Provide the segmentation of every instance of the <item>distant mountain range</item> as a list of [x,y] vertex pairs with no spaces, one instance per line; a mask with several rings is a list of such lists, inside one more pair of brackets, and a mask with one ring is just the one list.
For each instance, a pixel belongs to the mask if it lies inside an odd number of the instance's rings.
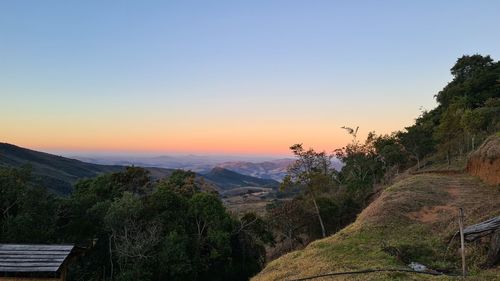
[[[117,165],[132,165],[146,167],[157,167],[171,169],[179,169],[190,170],[202,174],[207,174],[211,172],[213,168],[218,167],[230,170],[241,174],[264,179],[272,179],[277,181],[281,181],[285,175],[288,166],[293,163],[294,159],[288,158],[275,159],[262,157],[252,157],[224,156],[200,156],[196,155],[174,156],[154,156],[150,157],[144,156],[113,156],[96,155],[92,156],[71,156],[82,161],[96,164]],[[340,170],[342,166],[340,160],[333,158],[332,163],[335,169]]]
[[94,156],[73,156],[71,157],[82,161],[96,164],[117,165],[123,165],[128,166],[132,165],[144,167],[158,167],[170,169],[179,169],[190,170],[202,174],[207,174],[211,172],[213,168],[218,167],[224,168],[241,174],[264,179],[272,179],[277,181],[281,181],[285,175],[288,165],[295,160],[289,158],[279,159],[273,159],[258,157],[244,159],[240,160],[240,157],[232,156],[199,156],[195,155],[177,156],[170,156],[166,155],[162,156],[145,157],[129,156],[108,156],[96,155]]
[[[241,161],[233,162],[228,162],[217,164],[217,167],[221,167],[242,174],[265,179],[273,179],[281,182],[286,174],[288,166],[293,163],[295,159],[286,158],[284,159],[280,159],[256,163],[252,162]],[[332,159],[332,164],[335,169],[339,171],[342,167],[342,164],[337,158]]]
[[220,186],[224,187],[225,190],[230,189],[242,187],[260,187],[275,188],[279,187],[279,183],[275,180],[271,179],[264,179],[251,176],[245,175],[223,168],[219,167],[214,167],[209,174],[205,174],[202,176],[212,182],[216,183]]
[[220,156],[216,155],[212,155],[208,156],[204,155],[167,155],[153,156],[125,155],[84,154],[86,155],[67,155],[67,157],[90,163],[108,165],[117,165],[128,166],[132,165],[144,167],[157,167],[171,169],[182,169],[189,170],[200,173],[208,173],[220,163],[244,161],[247,162],[261,162],[271,160],[275,160],[268,157],[235,156],[225,155]]
[[147,156],[138,156],[128,155],[124,156],[120,155],[104,155],[84,156],[79,155],[75,156],[69,156],[71,157],[85,162],[106,165],[136,166],[147,167],[156,167],[170,169],[179,169],[190,170],[199,173],[209,173],[219,160],[204,156],[189,155],[183,156],[170,156],[166,155],[149,157]]
[[[121,171],[127,166],[133,165],[146,167],[151,173],[152,177],[157,179],[168,176],[174,170],[161,167],[154,167],[151,162],[142,163],[146,165],[141,165],[137,162],[129,163],[122,159],[121,165],[109,165],[90,163],[42,152],[32,150],[5,143],[0,143],[0,167],[18,167],[28,164],[32,167],[32,171],[35,178],[36,182],[48,188],[55,193],[65,195],[71,193],[74,183],[80,179],[94,177],[100,174]],[[219,167],[213,168],[214,164],[211,169],[208,165],[202,174],[198,171],[197,176],[205,179],[210,184],[214,185],[217,190],[222,191],[242,187],[264,187],[277,188],[280,182],[270,179],[263,179],[256,177],[245,175]],[[156,159],[162,163],[167,159],[164,157],[156,157]],[[184,163],[182,167],[175,167],[178,168],[191,169]]]
[[286,174],[287,167],[294,162],[294,159],[279,159],[275,160],[255,163],[253,162],[242,161],[230,162],[226,162],[218,164],[217,163],[217,167],[224,168],[238,173],[255,177],[266,179],[273,179],[279,181],[281,181]]

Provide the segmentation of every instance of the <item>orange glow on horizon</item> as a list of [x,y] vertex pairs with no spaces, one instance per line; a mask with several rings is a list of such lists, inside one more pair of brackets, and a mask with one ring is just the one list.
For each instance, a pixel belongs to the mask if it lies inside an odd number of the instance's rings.
[[[166,154],[170,153],[183,154],[223,154],[246,155],[290,155],[289,147],[296,143],[302,143],[305,148],[312,148],[318,151],[331,152],[346,145],[352,138],[340,128],[336,134],[326,132],[322,135],[307,132],[303,134],[295,133],[265,136],[242,133],[216,135],[212,134],[203,135],[205,132],[193,133],[187,136],[183,135],[171,136],[131,134],[127,137],[122,134],[96,135],[65,135],[58,138],[43,136],[36,138],[12,138],[1,141],[36,150],[49,151],[71,151],[85,153],[97,152],[126,153],[151,153]],[[361,139],[367,134],[360,135]]]
[[36,150],[49,151],[67,151],[90,152],[119,152],[142,153],[172,153],[223,154],[248,155],[254,154],[259,155],[290,155],[289,147],[296,143],[303,143],[306,148],[313,148],[318,151],[325,151],[330,152],[337,148],[342,147],[345,143],[337,142],[333,143],[304,141],[284,141],[272,143],[265,143],[264,141],[231,143],[215,143],[208,141],[198,143],[194,140],[189,140],[178,143],[164,143],[146,142],[139,144],[131,142],[99,143],[87,143],[83,145],[79,144],[51,143],[29,142],[7,141],[6,142],[20,146]]
[[378,133],[388,133],[402,128],[413,120],[405,121],[376,116],[366,119],[347,117],[337,120],[310,115],[270,116],[255,118],[250,114],[233,118],[222,115],[203,119],[203,116],[187,116],[183,118],[178,117],[174,120],[154,115],[145,115],[138,118],[131,116],[100,116],[96,115],[61,118],[57,116],[38,118],[34,117],[19,119],[14,122],[7,120],[0,120],[0,128],[2,128],[2,141],[37,150],[48,151],[97,152],[155,153],[218,154],[290,155],[289,146],[300,142],[307,148],[329,152],[342,147],[349,143],[351,138],[341,127],[345,125],[360,124],[359,139],[363,139],[370,130],[374,130]]

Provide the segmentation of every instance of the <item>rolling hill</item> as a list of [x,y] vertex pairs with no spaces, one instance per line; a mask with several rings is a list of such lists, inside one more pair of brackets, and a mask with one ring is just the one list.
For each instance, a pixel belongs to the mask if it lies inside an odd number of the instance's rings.
[[[500,197],[500,190],[482,183],[478,179],[466,174],[421,174],[419,175],[407,175],[396,183],[386,188],[377,199],[362,212],[354,223],[334,235],[311,243],[305,249],[289,253],[269,263],[263,271],[255,277],[252,281],[292,280],[334,272],[358,271],[370,269],[408,269],[409,262],[418,262],[438,271],[460,273],[460,258],[457,254],[458,244],[456,239],[454,244],[449,244],[449,240],[458,229],[457,216],[459,207],[464,208],[466,225],[474,224],[499,215]],[[469,270],[472,280],[500,280],[500,268],[483,271],[481,267],[487,254],[483,244],[469,244],[466,250]],[[336,276],[335,280],[456,280],[456,277],[436,276],[399,272],[376,272],[364,274]]]
[[[500,154],[499,146],[500,134],[488,138],[480,148],[469,156],[466,170],[436,169],[412,174],[407,171],[396,179],[393,184],[383,188],[376,199],[362,211],[355,222],[331,236],[311,243],[304,249],[289,253],[269,263],[264,270],[251,280],[256,281],[295,280],[324,280],[313,276],[336,273],[371,270],[376,271],[368,273],[335,276],[335,280],[457,280],[459,277],[446,275],[460,274],[461,266],[458,237],[453,238],[458,229],[458,216],[459,208],[463,208],[465,214],[464,225],[470,226],[500,215],[500,178],[498,174]],[[467,244],[465,249],[469,280],[500,280],[500,265],[487,269],[488,250],[491,246],[489,237]],[[425,265],[431,271],[446,274],[435,276],[405,272],[376,272],[381,269],[398,269],[409,270],[409,263],[417,263]]]
[[7,167],[19,167],[25,165],[30,165],[32,169],[32,173],[36,177],[37,183],[48,188],[55,193],[65,195],[71,193],[73,184],[78,180],[84,178],[91,178],[103,173],[115,172],[120,171],[125,167],[121,166],[113,166],[93,164],[83,162],[76,160],[20,147],[6,143],[0,143],[0,166]]
[[[296,160],[292,158],[282,158],[284,159],[279,159],[260,162],[239,161],[227,162],[217,164],[217,168],[218,167],[224,168],[241,174],[260,178],[269,179],[273,179],[277,181],[282,181],[287,172],[288,166]],[[336,158],[332,158],[332,163],[333,167],[338,171],[343,167],[341,161]]]
[[275,180],[271,179],[264,179],[240,174],[230,170],[219,167],[214,167],[209,173],[202,175],[206,179],[215,183],[220,187],[225,190],[242,187],[257,187],[278,188],[280,183]]
[[[20,167],[24,165],[30,165],[35,179],[36,183],[47,188],[57,194],[66,195],[71,193],[73,184],[80,179],[87,178],[91,178],[104,173],[117,172],[122,170],[126,167],[122,165],[110,165],[92,164],[77,160],[37,151],[6,143],[0,143],[0,167]],[[233,188],[246,187],[268,187],[277,188],[279,184],[276,180],[262,179],[241,174],[221,168],[217,168],[206,174],[197,174],[198,176],[206,179],[208,183],[213,184],[220,191],[228,190]],[[153,167],[147,167],[153,177],[158,179],[169,175],[174,170],[165,168]]]
[[279,159],[268,161],[255,163],[255,162],[242,161],[226,162],[217,164],[217,168],[218,167],[226,169],[242,174],[265,179],[273,179],[279,181],[281,181],[286,174],[287,167],[292,163],[293,163],[294,159]]

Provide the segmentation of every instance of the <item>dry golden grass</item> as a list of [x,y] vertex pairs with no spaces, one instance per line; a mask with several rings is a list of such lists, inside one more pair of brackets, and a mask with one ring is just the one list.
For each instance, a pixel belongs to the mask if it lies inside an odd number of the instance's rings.
[[[448,240],[458,228],[457,219],[458,208],[463,207],[465,211],[465,220],[467,225],[473,224],[494,216],[500,215],[500,189],[480,183],[476,178],[466,175],[423,174],[405,177],[383,191],[379,197],[362,212],[354,223],[332,236],[312,243],[303,250],[290,253],[269,263],[265,269],[251,280],[257,281],[286,280],[332,272],[382,268],[407,268],[406,264],[395,257],[382,250],[382,245],[391,246],[401,250],[412,261],[419,262],[436,269],[444,269],[460,272],[460,259],[457,253],[458,244],[453,243],[448,249]],[[480,266],[485,259],[486,249],[484,244],[467,245],[467,255],[470,274],[469,280],[500,280],[500,269],[481,270]],[[406,273],[372,273],[367,274],[321,278],[314,280],[459,280],[454,277],[434,276]]]
[[262,200],[260,201],[250,202],[236,203],[232,203],[227,205],[227,207],[230,211],[231,212],[237,215],[252,212],[262,216],[265,215],[266,211],[266,206],[271,202],[266,200]]

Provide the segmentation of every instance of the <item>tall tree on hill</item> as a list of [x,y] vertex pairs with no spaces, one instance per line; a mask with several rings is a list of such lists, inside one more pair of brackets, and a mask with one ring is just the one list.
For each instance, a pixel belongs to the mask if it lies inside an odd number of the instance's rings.
[[435,96],[438,103],[445,109],[451,105],[458,98],[463,98],[463,102],[466,108],[475,108],[483,106],[485,101],[490,98],[494,98],[500,96],[500,83],[498,82],[500,78],[500,64],[496,62],[489,56],[482,56],[477,54],[470,56],[463,56],[457,60],[456,64],[452,67],[450,71],[454,79],[449,83]]
[[340,181],[347,186],[347,188],[351,194],[360,201],[364,201],[367,189],[371,188],[383,175],[383,164],[381,158],[376,153],[373,143],[374,134],[370,134],[368,139],[364,143],[360,143],[357,139],[358,128],[354,129],[345,126],[341,128],[344,129],[352,136],[352,142],[344,147],[340,149],[335,150],[336,157],[342,161],[344,165],[340,173]]
[[464,131],[462,119],[462,116],[464,116],[464,110],[459,103],[452,103],[444,112],[441,118],[440,123],[437,127],[434,133],[434,137],[438,144],[438,150],[445,153],[448,165],[452,164],[451,163],[451,159],[453,151],[458,150],[462,155],[463,151],[463,143]]
[[478,73],[489,67],[490,67],[494,64],[493,59],[488,55],[484,56],[477,54],[474,55],[465,55],[458,59],[454,66],[450,70],[455,79],[463,81],[472,77]]
[[489,56],[482,56],[477,54],[471,56],[465,55],[458,59],[456,63],[451,69],[451,73],[454,79],[449,83],[436,95],[436,99],[439,104],[438,108],[433,111],[440,111],[438,123],[434,125],[434,131],[433,135],[437,143],[438,152],[445,154],[449,164],[453,152],[457,152],[461,155],[469,148],[475,148],[476,140],[476,136],[483,138],[494,131],[499,118],[495,118],[500,110],[498,103],[500,96],[500,63],[496,62]]
[[406,163],[408,159],[408,155],[404,148],[399,141],[396,133],[389,135],[383,135],[377,136],[373,133],[370,133],[367,139],[370,144],[374,148],[376,153],[382,161],[384,166],[384,169],[387,170],[393,167],[397,168],[396,169],[396,174],[398,174],[401,167]]
[[304,191],[312,200],[315,210],[321,229],[323,237],[326,237],[326,232],[323,220],[317,202],[317,197],[316,193],[332,184],[333,174],[332,176],[333,170],[331,166],[331,160],[332,156],[328,155],[324,152],[317,152],[312,149],[306,150],[302,147],[302,144],[296,144],[290,147],[293,153],[298,158],[287,168],[287,174],[284,179],[282,184],[282,188],[297,186],[301,187]]
[[423,158],[434,150],[434,142],[432,136],[432,130],[427,128],[422,125],[414,125],[406,128],[406,132],[401,132],[397,133],[397,136],[407,152],[417,161],[417,170],[421,168],[420,162]]
[[278,242],[282,243],[285,248],[285,252],[289,252],[293,250],[296,244],[303,245],[303,229],[307,224],[311,217],[316,215],[306,209],[300,200],[295,199],[293,200],[279,201],[268,205],[267,209],[266,218],[270,227],[277,236]]

